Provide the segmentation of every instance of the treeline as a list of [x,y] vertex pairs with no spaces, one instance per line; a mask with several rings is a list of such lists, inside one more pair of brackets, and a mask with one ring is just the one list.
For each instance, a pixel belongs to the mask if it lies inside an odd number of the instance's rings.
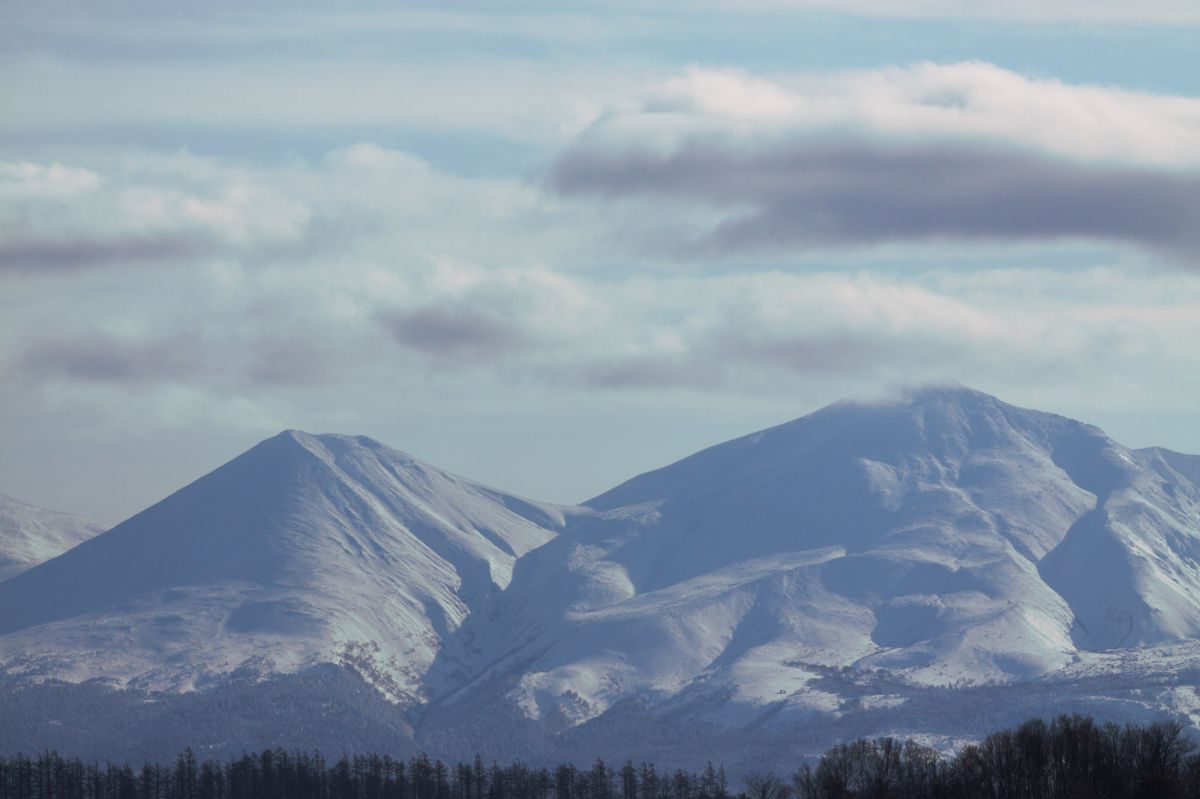
[[532,768],[522,764],[484,766],[480,758],[451,766],[422,754],[407,761],[372,755],[325,760],[321,755],[271,750],[226,761],[200,760],[188,749],[171,764],[147,764],[136,770],[127,765],[85,763],[50,752],[34,757],[0,758],[0,799],[736,799],[1061,799],[1200,798],[1200,758],[1178,722],[1163,722],[1146,725],[1101,725],[1083,716],[1062,716],[1048,724],[1038,719],[990,736],[950,758],[912,742],[885,738],[840,744],[787,778],[763,773],[740,775],[734,792],[723,768],[710,764],[698,774],[682,770],[659,773],[653,764],[627,762],[616,770],[600,760],[584,770],[566,763],[555,768]]
[[421,754],[406,762],[376,755],[345,757],[329,763],[321,755],[270,750],[221,763],[210,759],[200,763],[189,748],[170,766],[147,764],[137,771],[126,765],[89,765],[48,752],[35,758],[0,759],[0,799],[730,799],[724,770],[710,765],[699,775],[680,770],[660,775],[651,763],[635,767],[631,761],[616,771],[600,760],[587,770],[566,763],[553,769],[532,768],[520,763],[485,766],[478,756],[473,762],[450,766]]
[[1194,746],[1179,722],[1158,722],[1147,725],[1098,724],[1088,716],[1061,716],[1048,724],[1036,718],[1013,729],[991,734],[980,744],[966,746],[953,758],[941,758],[935,750],[894,739],[861,740],[833,747],[813,766],[804,766],[794,774],[790,786],[773,777],[756,776],[747,780],[757,799],[784,799],[793,793],[800,799],[1125,799],[1200,799],[1200,754],[1189,754]]

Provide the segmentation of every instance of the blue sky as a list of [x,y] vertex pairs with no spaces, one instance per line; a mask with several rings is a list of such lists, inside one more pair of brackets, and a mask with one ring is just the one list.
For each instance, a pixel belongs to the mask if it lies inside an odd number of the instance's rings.
[[0,493],[116,522],[282,427],[368,434],[444,467],[537,498],[570,503],[713,442],[798,416],[844,396],[875,397],[918,382],[960,381],[1018,403],[1092,420],[1126,444],[1200,451],[1200,86],[1200,7],[1175,0],[1083,3],[781,0],[774,2],[541,3],[325,5],[264,4],[10,3],[0,13]]

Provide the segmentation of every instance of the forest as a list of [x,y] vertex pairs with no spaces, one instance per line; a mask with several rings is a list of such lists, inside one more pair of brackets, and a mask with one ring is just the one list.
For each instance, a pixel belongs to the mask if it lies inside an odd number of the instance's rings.
[[1072,714],[1046,722],[1038,718],[990,735],[948,757],[916,743],[884,737],[839,744],[788,775],[761,773],[730,775],[710,762],[700,773],[658,770],[652,763],[628,761],[614,768],[600,760],[585,768],[565,763],[552,768],[482,763],[481,759],[450,765],[422,754],[405,761],[377,755],[342,756],[331,761],[316,753],[268,750],[223,761],[199,758],[188,748],[170,764],[148,763],[136,769],[130,765],[87,763],[51,752],[0,758],[0,799],[926,799],[1100,799],[1200,797],[1200,755],[1180,723],[1171,721],[1122,726]]

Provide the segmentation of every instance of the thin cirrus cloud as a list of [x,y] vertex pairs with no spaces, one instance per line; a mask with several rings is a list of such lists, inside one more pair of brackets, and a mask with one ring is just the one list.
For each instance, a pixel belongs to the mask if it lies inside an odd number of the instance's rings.
[[[742,7],[798,11],[833,11],[871,16],[925,18],[976,18],[1027,22],[1140,23],[1200,23],[1200,8],[1188,0],[1152,0],[1148,2],[1130,3],[1123,0],[1060,0],[1050,3],[1033,0],[974,0],[967,2],[952,0],[753,0],[736,4]],[[718,5],[734,5],[728,0],[718,0]]]

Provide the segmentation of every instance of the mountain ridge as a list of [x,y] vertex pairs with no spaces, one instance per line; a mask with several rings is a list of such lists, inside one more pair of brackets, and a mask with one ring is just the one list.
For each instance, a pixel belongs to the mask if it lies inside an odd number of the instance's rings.
[[[924,685],[1026,679],[1064,668],[1085,651],[1185,640],[1196,636],[1200,578],[1191,567],[1200,554],[1195,486],[1164,493],[1144,456],[1122,447],[1097,428],[1062,416],[1017,408],[982,393],[960,388],[919,391],[885,404],[837,403],[797,420],[720,444],[622,484],[584,504],[595,511],[519,562],[499,619],[473,631],[476,639],[494,637],[481,651],[508,653],[490,661],[464,650],[443,655],[454,667],[473,671],[484,692],[502,691],[529,715],[593,718],[628,696],[646,692],[670,698],[720,683],[735,700],[711,718],[746,718],[765,711],[780,693],[805,708],[821,700],[805,689],[822,667],[886,668]],[[1147,548],[1181,555],[1145,565],[1135,555]],[[1108,547],[1092,558],[1097,541]]]
[[104,527],[78,515],[44,509],[11,497],[0,495],[0,581],[10,578],[60,554],[103,531]]
[[[528,502],[456,477],[367,438],[285,432],[268,439],[87,544],[0,585],[0,654],[25,654],[46,638],[103,653],[85,674],[162,686],[187,686],[235,670],[265,654],[286,672],[320,661],[350,661],[388,685],[391,696],[407,703],[420,695],[418,665],[432,657],[440,639],[458,626],[470,609],[507,584],[514,558],[549,538],[565,513],[554,506]],[[119,636],[137,656],[124,659],[108,657],[103,634]],[[156,662],[161,647],[182,662],[176,675]],[[52,646],[54,662],[66,654]]]
[[[531,501],[458,477],[366,437],[283,431],[97,538],[0,586],[0,684],[103,679],[126,690],[211,691],[248,679],[304,683],[314,668],[347,668],[398,708],[397,735],[478,746],[484,717],[518,748],[607,728],[631,712],[653,725],[701,724],[732,731],[904,707],[924,707],[947,686],[1010,686],[1015,695],[1050,682],[1083,702],[1121,669],[1177,684],[1200,645],[1200,458],[1157,448],[1127,449],[1090,424],[1009,404],[963,386],[914,390],[887,402],[838,402],[798,419],[725,442],[619,484],[577,507]],[[1124,708],[1162,707],[1121,684]],[[1200,725],[1200,703],[1169,694],[1194,722]]]

